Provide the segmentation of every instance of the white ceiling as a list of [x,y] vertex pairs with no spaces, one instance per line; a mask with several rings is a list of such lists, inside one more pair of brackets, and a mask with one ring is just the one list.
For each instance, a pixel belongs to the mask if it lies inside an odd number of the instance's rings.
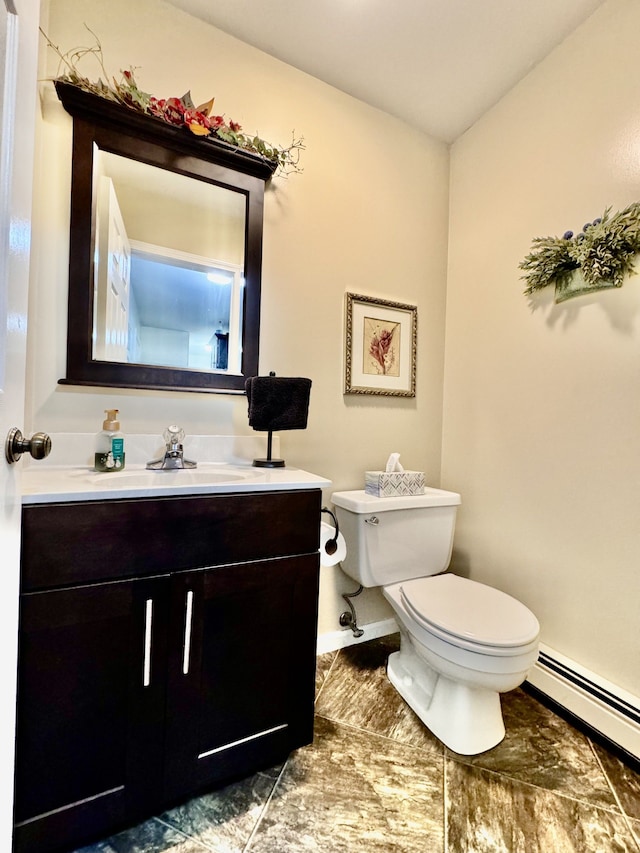
[[436,138],[448,142],[454,141],[606,0],[268,0],[169,0],[173,5],[291,65],[406,122]]

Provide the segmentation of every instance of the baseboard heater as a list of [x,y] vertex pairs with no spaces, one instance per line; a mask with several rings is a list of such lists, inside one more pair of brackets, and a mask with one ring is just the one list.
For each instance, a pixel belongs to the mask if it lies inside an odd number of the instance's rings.
[[636,761],[640,762],[640,699],[594,674],[555,651],[541,644],[539,659],[527,679],[530,684],[591,729],[613,744]]

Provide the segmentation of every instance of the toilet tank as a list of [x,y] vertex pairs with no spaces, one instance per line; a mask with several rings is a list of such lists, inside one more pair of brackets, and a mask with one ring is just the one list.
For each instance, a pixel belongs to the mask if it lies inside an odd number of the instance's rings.
[[341,564],[343,570],[352,578],[365,587],[382,586],[414,578],[438,574],[446,570],[451,558],[457,508],[461,501],[460,494],[433,488],[425,488],[424,495],[405,497],[374,497],[363,490],[336,492],[331,497],[339,524],[340,531],[345,538],[347,553]]

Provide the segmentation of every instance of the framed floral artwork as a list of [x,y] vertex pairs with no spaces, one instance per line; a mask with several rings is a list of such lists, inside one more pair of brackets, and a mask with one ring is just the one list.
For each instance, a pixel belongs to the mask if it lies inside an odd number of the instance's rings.
[[367,296],[346,293],[345,344],[345,394],[368,394],[390,396],[414,397],[416,382],[417,310],[414,306]]

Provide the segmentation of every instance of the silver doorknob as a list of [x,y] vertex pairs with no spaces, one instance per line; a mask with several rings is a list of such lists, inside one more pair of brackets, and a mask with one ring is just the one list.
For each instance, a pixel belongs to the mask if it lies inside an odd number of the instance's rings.
[[40,432],[35,432],[31,439],[25,439],[18,428],[12,428],[9,432],[5,445],[5,452],[6,458],[9,463],[17,462],[23,454],[28,452],[35,460],[40,460],[49,455],[51,448],[51,439],[46,433]]

